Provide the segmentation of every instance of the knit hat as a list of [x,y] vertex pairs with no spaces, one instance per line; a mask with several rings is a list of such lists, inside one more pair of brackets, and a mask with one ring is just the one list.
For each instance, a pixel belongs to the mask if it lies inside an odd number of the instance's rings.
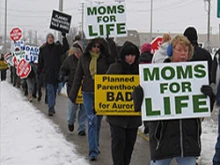
[[193,27],[189,27],[185,30],[184,35],[184,36],[188,38],[188,39],[192,44],[192,42],[196,42],[198,39],[198,37],[196,29]]
[[80,41],[76,41],[73,43],[73,47],[79,48],[81,51],[82,53],[83,51],[83,46],[81,42]]
[[132,43],[128,41],[126,41],[122,47],[119,54],[120,54],[120,58],[123,60],[125,57],[125,56],[130,54],[135,55],[139,58],[140,54],[138,47]]
[[46,37],[46,42],[49,36],[52,36],[54,40],[54,35],[52,33],[48,33]]
[[141,49],[141,53],[146,52],[151,52],[151,44],[147,43],[146,43],[142,45]]

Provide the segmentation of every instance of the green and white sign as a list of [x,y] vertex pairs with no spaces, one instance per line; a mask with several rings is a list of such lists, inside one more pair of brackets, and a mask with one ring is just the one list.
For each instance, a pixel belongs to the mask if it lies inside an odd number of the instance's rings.
[[189,118],[206,117],[210,116],[210,102],[209,98],[202,94],[200,90],[202,85],[208,85],[208,79],[207,62],[203,62],[186,62],[155,64],[143,64],[139,65],[140,79],[140,84],[144,90],[144,97],[142,107],[142,120],[145,121],[157,120],[178,119]]
[[108,5],[104,4],[97,6],[87,6],[85,9],[85,34],[88,39],[94,38],[97,37],[106,37],[107,35],[110,37],[118,37],[127,36],[126,19],[126,12],[124,3],[115,3],[117,4]]

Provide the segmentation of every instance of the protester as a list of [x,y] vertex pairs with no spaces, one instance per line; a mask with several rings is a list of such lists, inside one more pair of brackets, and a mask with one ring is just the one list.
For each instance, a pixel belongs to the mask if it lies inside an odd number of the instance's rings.
[[[83,50],[82,46],[80,42],[74,42],[72,47],[70,48],[68,52],[68,56],[64,62],[63,63],[60,69],[60,81],[62,82],[66,82],[67,80],[67,93],[69,97],[69,95],[73,82],[78,60],[82,54]],[[79,108],[78,117],[78,135],[83,136],[86,134],[86,129],[85,125],[87,117],[85,111],[84,105],[82,104],[74,104],[69,98],[68,101],[68,128],[70,132],[73,132],[74,128],[74,124],[76,119],[76,113]]]
[[5,64],[4,59],[4,54],[1,54],[0,63],[0,67],[1,77],[1,81],[7,80],[6,79],[6,72],[8,68],[8,66],[9,65]]
[[[130,161],[137,135],[138,127],[142,124],[141,117],[139,116],[107,116],[107,121],[108,121],[110,125],[111,137],[111,148],[113,163],[115,165],[129,165]],[[138,66],[140,53],[137,46],[132,43],[127,41],[123,45],[119,54],[119,61],[115,62],[116,63],[111,64],[107,72],[107,74],[128,75],[138,75],[139,71],[139,67]]]
[[36,79],[36,67],[33,63],[33,62],[30,63],[31,67],[31,71],[26,79],[27,86],[28,92],[28,101],[31,102],[32,102],[32,96],[34,93],[33,94],[34,90],[34,87]]
[[158,50],[156,51],[153,57],[152,62],[153,63],[163,63],[166,58],[168,58],[167,52],[167,48],[170,43],[171,39],[171,36],[169,34],[165,33],[164,35],[163,33],[162,43]]
[[61,64],[61,55],[68,50],[69,46],[67,41],[65,33],[62,33],[63,39],[63,45],[59,45],[54,43],[54,38],[53,34],[49,33],[46,38],[47,41],[44,47],[43,45],[40,49],[38,61],[38,66],[37,70],[38,78],[41,73],[43,68],[44,72],[44,81],[46,85],[46,88],[48,96],[48,105],[49,109],[48,110],[48,114],[49,116],[53,116],[55,113],[55,108],[56,92],[58,87],[59,79],[58,81],[59,75],[59,71]]
[[82,85],[83,99],[88,121],[88,131],[89,153],[89,158],[92,162],[96,160],[99,153],[99,140],[100,128],[102,117],[103,116],[97,116],[94,109],[94,76],[97,74],[105,74],[109,66],[113,61],[113,60],[109,54],[109,51],[108,46],[105,40],[100,38],[96,38],[91,40],[90,40],[87,46],[86,46],[84,54],[81,56],[78,62],[75,76],[74,80],[69,96],[72,102],[76,104],[76,100],[79,89],[82,83]]
[[[190,118],[188,119],[162,120],[149,121],[148,125],[149,129],[150,141],[151,161],[151,165],[169,165],[172,159],[176,159],[177,163],[180,165],[196,165],[196,157],[200,156],[201,148],[201,118]],[[185,36],[179,35],[173,39],[172,44],[172,53],[171,57],[165,60],[165,62],[185,62],[189,61],[192,57],[193,53],[193,48],[189,40]],[[212,98],[213,94],[212,88],[208,85],[204,85],[201,87],[201,91],[203,94]],[[135,106],[135,110],[140,110],[139,102],[141,102],[134,98]],[[142,94],[141,90],[138,90],[141,95],[143,96]],[[138,99],[143,100],[142,96],[142,99]]]
[[196,29],[193,27],[188,27],[184,32],[184,36],[186,36],[193,46],[194,48],[194,53],[191,61],[207,61],[208,65],[209,77],[209,83],[211,83],[211,76],[212,72],[211,74],[212,64],[212,58],[210,53],[206,50],[200,47],[199,48],[198,41],[198,37]]
[[151,52],[151,44],[150,43],[146,43],[142,45],[141,50],[141,55],[139,61],[139,63],[151,63],[152,62],[153,54]]
[[[212,72],[213,74],[212,73],[213,82],[215,83],[216,87],[216,107],[219,111],[220,107],[220,48],[219,48],[214,57],[213,64]],[[213,159],[213,165],[219,165],[220,163],[220,114],[218,111],[218,134],[217,141],[215,147],[215,153]]]

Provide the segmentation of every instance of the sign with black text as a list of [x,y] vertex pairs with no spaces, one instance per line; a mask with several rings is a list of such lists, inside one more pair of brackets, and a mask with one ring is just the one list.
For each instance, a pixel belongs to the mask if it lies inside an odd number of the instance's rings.
[[177,119],[206,117],[210,116],[210,102],[209,98],[201,93],[201,89],[202,85],[209,85],[208,78],[207,62],[198,61],[200,62],[179,62],[173,63],[151,64],[143,64],[139,65],[140,80],[140,84],[144,91],[144,95],[142,107],[142,121],[161,120]]
[[133,100],[131,96],[133,91],[134,91],[135,87],[139,85],[139,76],[137,75],[109,75],[105,74],[107,75],[95,75],[95,109],[98,115],[114,115],[121,116],[119,115],[126,116],[140,116],[141,112],[135,112],[134,109],[134,104]]
[[51,21],[50,28],[61,32],[68,33],[69,33],[70,26],[71,22],[71,16],[61,12],[53,10],[52,15]]

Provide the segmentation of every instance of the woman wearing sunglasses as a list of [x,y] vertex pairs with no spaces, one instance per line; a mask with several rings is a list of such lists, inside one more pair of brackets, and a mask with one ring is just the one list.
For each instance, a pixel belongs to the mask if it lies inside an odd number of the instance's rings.
[[97,74],[105,74],[109,66],[114,60],[110,56],[107,42],[103,39],[99,38],[95,38],[95,39],[90,40],[85,49],[85,51],[81,57],[80,58],[77,65],[75,76],[71,90],[69,96],[72,102],[75,103],[78,92],[82,82],[82,89],[84,104],[88,120],[88,132],[89,154],[89,158],[92,162],[96,160],[99,153],[99,148],[98,150],[99,142],[99,135],[102,116],[98,116],[95,114],[94,105],[94,76]]

